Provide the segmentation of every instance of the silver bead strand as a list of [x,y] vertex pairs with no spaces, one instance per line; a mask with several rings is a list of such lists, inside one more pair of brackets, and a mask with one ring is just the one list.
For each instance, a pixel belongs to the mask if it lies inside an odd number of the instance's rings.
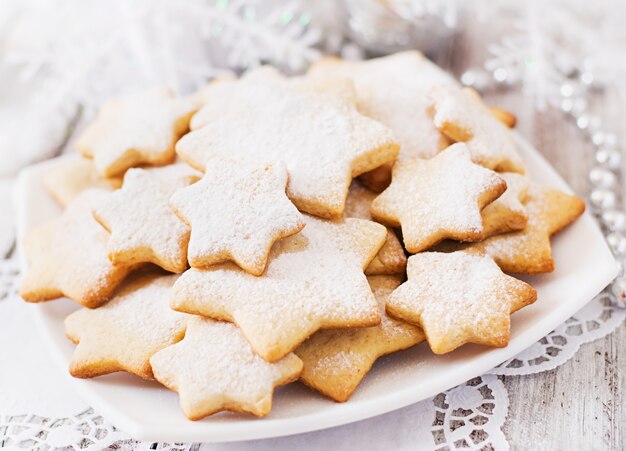
[[[626,214],[621,203],[620,192],[622,185],[621,174],[622,152],[618,145],[618,140],[615,134],[606,132],[603,128],[601,118],[587,113],[587,103],[582,101],[582,97],[575,99],[563,97],[562,104],[568,100],[573,100],[570,104],[580,106],[569,111],[562,111],[573,119],[578,129],[587,136],[594,150],[594,165],[589,172],[588,176],[591,188],[589,198],[592,209],[601,224],[606,240],[618,263],[619,269],[617,277],[611,283],[608,290],[617,306],[626,307],[626,274],[625,270],[626,256]],[[594,82],[589,82],[587,88],[592,86]]]
[[[618,263],[619,270],[617,276],[607,289],[617,306],[626,307],[626,215],[620,199],[620,191],[622,187],[621,167],[623,151],[619,148],[617,136],[604,130],[601,118],[589,113],[585,93],[594,87],[593,73],[579,79],[569,80],[561,86],[558,106],[564,115],[573,122],[583,136],[589,140],[594,149],[594,165],[588,175],[590,186],[589,203],[601,226],[608,244]],[[491,71],[476,69],[467,70],[460,78],[464,85],[473,87],[480,91],[486,91],[496,88],[513,86],[516,80],[501,67]]]

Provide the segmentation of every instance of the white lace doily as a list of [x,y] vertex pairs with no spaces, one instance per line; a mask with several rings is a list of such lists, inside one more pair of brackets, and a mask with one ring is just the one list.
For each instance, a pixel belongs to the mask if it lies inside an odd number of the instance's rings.
[[571,358],[582,344],[602,337],[612,332],[625,320],[626,310],[612,307],[608,294],[601,294],[569,320],[531,347],[482,376],[468,381],[433,398],[381,416],[336,428],[287,437],[230,444],[178,444],[138,442],[115,428],[74,394],[68,379],[54,370],[47,372],[45,378],[40,377],[41,371],[53,364],[41,345],[38,335],[30,333],[32,329],[29,306],[18,298],[16,291],[18,271],[16,261],[3,259],[0,263],[0,317],[11,318],[8,327],[0,329],[0,352],[5,362],[17,362],[23,370],[16,374],[6,371],[0,373],[0,448],[51,450],[99,450],[104,449],[127,450],[260,450],[289,449],[308,450],[329,448],[335,450],[360,449],[419,449],[451,450],[455,449],[498,450],[510,449],[501,428],[507,418],[509,399],[502,377],[525,375],[553,369]]
[[504,362],[489,372],[492,374],[510,376],[526,375],[551,370],[564,363],[574,355],[581,345],[601,338],[612,332],[623,323],[626,316],[626,310],[613,306],[609,295],[603,292],[572,317],[552,332],[513,358]]

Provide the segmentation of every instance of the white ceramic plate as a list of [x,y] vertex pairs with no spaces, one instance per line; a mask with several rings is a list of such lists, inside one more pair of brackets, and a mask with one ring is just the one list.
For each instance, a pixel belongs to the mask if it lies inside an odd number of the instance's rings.
[[[367,418],[400,408],[432,396],[485,372],[531,345],[574,314],[606,286],[617,273],[616,264],[594,220],[588,213],[553,239],[553,250],[557,270],[551,274],[525,278],[538,290],[538,302],[513,315],[511,340],[507,348],[491,349],[474,345],[467,345],[445,356],[434,356],[425,344],[380,359],[347,404],[334,403],[297,383],[277,390],[272,412],[261,420],[233,413],[221,413],[197,422],[188,421],[178,407],[177,395],[154,383],[148,383],[127,374],[116,374],[90,380],[74,379],[75,387],[85,400],[117,427],[138,439],[175,442],[205,442],[236,441],[280,436],[327,428]],[[23,170],[18,187],[18,217],[20,236],[30,228],[58,214],[60,210],[41,186],[41,175],[57,162],[51,161]],[[40,331],[65,372],[74,347],[64,336],[63,319],[78,307],[70,301],[65,299],[37,305],[35,309]],[[569,191],[568,187],[536,150],[520,139],[520,150],[528,166],[531,177],[542,184]]]

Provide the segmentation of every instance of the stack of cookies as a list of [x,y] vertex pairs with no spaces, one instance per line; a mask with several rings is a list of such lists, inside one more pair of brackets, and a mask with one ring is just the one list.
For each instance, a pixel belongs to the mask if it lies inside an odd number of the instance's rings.
[[70,366],[72,376],[86,378],[123,370],[158,382],[179,393],[183,413],[195,420],[225,409],[262,416],[270,412],[274,387],[298,380],[336,401],[347,401],[378,357],[426,342],[434,354],[445,354],[469,342],[501,348],[509,343],[510,314],[536,301],[536,289],[508,274],[535,274],[553,271],[549,237],[581,215],[585,204],[575,196],[538,185],[524,175],[525,167],[509,129],[515,123],[512,114],[485,106],[476,92],[464,88],[416,51],[363,62],[322,59],[304,76],[287,78],[268,66],[255,69],[238,79],[217,80],[190,98],[177,98],[165,90],[155,90],[107,102],[76,143],[80,153],[58,165],[43,181],[51,194],[66,209],[61,216],[29,232],[23,244],[30,265],[21,287],[21,296],[31,303],[67,297],[84,306],[65,320],[67,338],[77,344]]

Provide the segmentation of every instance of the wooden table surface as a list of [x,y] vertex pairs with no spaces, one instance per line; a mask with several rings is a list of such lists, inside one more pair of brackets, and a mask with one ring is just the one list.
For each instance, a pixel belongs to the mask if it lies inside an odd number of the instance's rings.
[[[512,449],[612,450],[626,449],[626,436],[624,430],[626,423],[626,357],[624,353],[626,342],[626,324],[622,324],[614,333],[602,339],[583,345],[571,360],[554,370],[534,375],[504,378],[510,397],[509,416],[504,430]],[[537,114],[531,105],[529,109],[515,108],[519,121],[518,128],[548,159],[579,195],[585,197],[588,191],[587,173],[593,162],[590,146],[581,140],[580,133],[572,126],[564,121],[561,112],[553,111]],[[518,99],[501,98],[499,103],[512,109],[525,101],[518,96],[506,96]]]
[[[504,382],[508,390],[510,399],[509,415],[503,430],[513,450],[626,450],[626,355],[626,324],[622,324],[614,333],[602,339],[583,345],[571,360],[553,370],[533,375],[505,377]],[[517,130],[538,148],[570,185],[578,195],[586,199],[589,188],[587,174],[593,163],[592,148],[573,125],[567,121],[560,111],[553,109],[538,112],[531,99],[522,95],[519,87],[505,91],[485,95],[487,103],[507,109],[515,113],[518,119]],[[481,28],[466,22],[460,32],[444,49],[437,62],[458,75],[468,68],[480,66],[484,60],[486,44],[490,42]],[[595,113],[600,115],[613,130],[619,130],[619,111],[625,109],[623,105],[616,105],[610,95],[599,93],[592,98]]]

